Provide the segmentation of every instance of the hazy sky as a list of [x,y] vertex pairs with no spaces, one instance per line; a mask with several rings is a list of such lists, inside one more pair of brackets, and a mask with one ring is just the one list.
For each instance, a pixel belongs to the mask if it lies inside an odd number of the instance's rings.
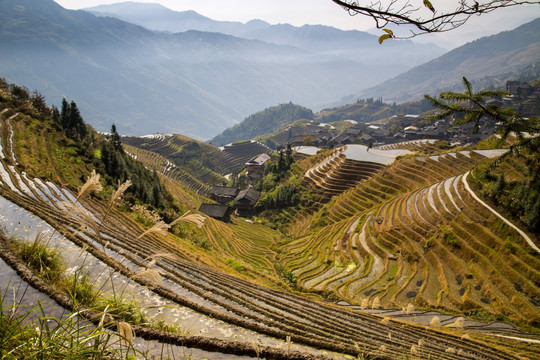
[[[346,30],[354,29],[359,30],[366,30],[374,28],[374,23],[370,18],[359,16],[351,16],[330,0],[132,0],[137,2],[158,3],[177,11],[194,10],[200,14],[216,20],[222,20],[246,22],[253,19],[261,19],[272,24],[287,23],[298,26],[306,24],[320,24],[332,26]],[[424,35],[414,39],[419,42],[433,42],[448,48],[454,47],[482,36],[493,34],[505,30],[510,30],[522,24],[540,16],[540,5],[532,5],[497,10],[492,13],[474,17],[460,29],[442,34],[432,35]],[[54,0],[67,9],[79,9],[98,5],[122,2],[122,0]],[[448,0],[431,0],[435,7],[448,4]],[[412,0],[414,4],[421,0]]]

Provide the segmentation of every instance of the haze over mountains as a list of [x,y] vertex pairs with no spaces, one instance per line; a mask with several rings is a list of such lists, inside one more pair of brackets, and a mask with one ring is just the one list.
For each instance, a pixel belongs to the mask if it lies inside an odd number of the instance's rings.
[[[308,51],[320,54],[330,55],[361,62],[367,64],[377,63],[400,69],[423,63],[429,58],[442,54],[444,50],[432,45],[423,45],[415,44],[410,41],[396,41],[380,46],[377,41],[379,36],[359,31],[345,31],[332,27],[320,25],[306,25],[298,27],[287,24],[272,25],[262,20],[253,20],[246,23],[226,21],[216,21],[192,11],[173,11],[159,4],[127,2],[93,7],[87,10],[97,15],[104,16],[113,16],[131,23],[143,26],[149,29],[174,33],[192,30],[221,33],[247,39],[258,40],[281,45],[288,45]],[[416,51],[411,51],[411,45]]]
[[[66,10],[51,0],[1,0],[0,5],[0,45],[2,49],[0,60],[0,75],[12,82],[24,84],[43,93],[49,102],[59,104],[63,96],[76,101],[87,121],[101,131],[109,130],[113,121],[122,133],[140,135],[151,132],[175,132],[201,139],[209,138],[258,110],[280,103],[292,101],[309,107],[335,100],[397,74],[419,62],[398,66],[397,56],[377,56],[388,61],[368,64],[342,56],[328,55],[295,47],[239,38],[224,34],[194,31],[173,34],[153,31],[110,17],[97,17],[87,12]],[[431,58],[441,52],[438,48],[410,43],[406,46],[397,46],[400,55],[424,53],[426,58]],[[383,47],[377,47],[384,52],[390,51]],[[373,36],[373,46],[378,46]]]
[[[60,104],[62,97],[76,101],[87,122],[100,131],[108,131],[113,122],[123,134],[138,135],[157,132],[179,133],[198,139],[209,139],[254,113],[270,106],[292,102],[316,110],[330,103],[353,101],[360,97],[381,97],[385,100],[407,101],[411,97],[449,89],[453,82],[459,86],[462,75],[496,73],[501,66],[505,70],[538,61],[538,33],[530,34],[536,23],[508,38],[491,37],[486,49],[476,50],[484,39],[466,45],[378,88],[362,91],[440,55],[442,50],[432,45],[421,45],[406,41],[388,41],[379,46],[376,36],[357,31],[344,31],[325,26],[311,26],[271,25],[259,20],[242,23],[213,21],[192,11],[176,12],[155,4],[128,3],[92,8],[108,16],[97,16],[85,11],[66,10],[51,0],[0,0],[0,76],[11,82],[23,84],[44,94],[49,103]],[[502,38],[508,45],[497,45]],[[504,63],[495,61],[502,56]]]
[[418,66],[379,85],[364,90],[350,97],[343,99],[341,103],[347,103],[358,98],[375,97],[382,97],[387,102],[399,102],[422,99],[424,94],[436,95],[444,91],[462,91],[462,76],[467,77],[469,81],[481,80],[485,83],[496,84],[498,76],[524,68],[529,65],[540,61],[540,17],[511,31],[506,31],[470,42],[424,64]]

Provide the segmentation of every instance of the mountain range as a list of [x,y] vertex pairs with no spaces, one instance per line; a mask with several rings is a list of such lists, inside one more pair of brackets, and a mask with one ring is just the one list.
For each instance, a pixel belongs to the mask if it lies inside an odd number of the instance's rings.
[[390,42],[383,47],[378,44],[378,36],[365,32],[353,30],[345,31],[332,27],[320,25],[306,25],[298,27],[287,24],[279,24],[273,25],[261,20],[252,20],[246,23],[227,21],[216,21],[192,11],[173,11],[159,4],[125,2],[107,5],[102,5],[85,9],[99,16],[112,16],[149,29],[174,33],[192,30],[220,33],[251,40],[259,40],[280,45],[287,45],[320,54],[335,56],[368,64],[378,63],[397,68],[409,67],[426,62],[428,58],[432,58],[446,51],[433,45],[424,45],[416,44],[411,41],[398,41]]
[[114,122],[122,134],[137,135],[158,132],[183,134],[198,139],[209,139],[254,113],[277,104],[291,102],[317,110],[332,104],[352,102],[359,98],[382,97],[384,101],[407,101],[427,93],[432,94],[459,87],[463,74],[471,78],[508,72],[539,60],[538,20],[514,30],[484,38],[467,44],[433,60],[442,50],[434,46],[416,44],[410,41],[388,41],[379,46],[376,36],[356,31],[343,31],[325,26],[309,25],[298,27],[285,24],[271,25],[259,20],[242,23],[214,21],[192,11],[176,12],[154,4],[125,3],[106,7],[91,8],[91,12],[66,10],[51,0],[0,0],[0,76],[40,91],[51,104],[60,104],[62,97],[76,101],[87,121],[100,131],[108,131]]
[[[0,75],[11,82],[22,83],[43,93],[49,102],[59,104],[63,97],[76,101],[87,121],[101,131],[108,131],[114,122],[121,133],[137,135],[154,132],[167,132],[180,133],[199,139],[208,139],[260,109],[280,103],[292,102],[312,107],[335,100],[402,72],[414,64],[389,66],[381,59],[386,58],[395,63],[396,56],[380,55],[381,61],[368,64],[358,60],[287,45],[281,45],[212,32],[191,30],[179,33],[153,31],[113,17],[98,17],[85,11],[66,10],[51,0],[1,0],[0,6],[0,45],[2,52],[0,59]],[[426,58],[433,58],[441,49],[406,42],[407,46],[398,46],[400,54],[414,54],[424,52]]]
[[340,103],[345,104],[360,98],[375,97],[382,97],[385,102],[399,102],[422,99],[424,94],[437,95],[443,91],[460,91],[462,87],[462,77],[464,76],[474,83],[476,81],[481,82],[485,85],[496,83],[497,78],[511,72],[525,68],[530,65],[540,61],[540,17],[530,22],[522,25],[511,31],[505,31],[491,36],[483,37],[459,47],[437,58],[386,81],[379,85],[364,90],[350,97],[344,98]]

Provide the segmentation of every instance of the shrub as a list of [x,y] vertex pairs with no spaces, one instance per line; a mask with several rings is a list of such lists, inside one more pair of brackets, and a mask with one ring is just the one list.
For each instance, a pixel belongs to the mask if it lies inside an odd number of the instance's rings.
[[104,298],[99,300],[98,309],[105,311],[107,308],[107,313],[112,316],[118,321],[119,320],[127,322],[134,325],[139,325],[147,323],[147,319],[141,309],[134,301],[130,301],[123,298],[112,297],[114,298]]
[[48,248],[41,243],[42,236],[38,235],[33,243],[19,243],[17,247],[17,252],[20,257],[27,265],[33,269],[46,281],[51,283],[55,283],[59,281],[65,269],[65,266],[59,251]]

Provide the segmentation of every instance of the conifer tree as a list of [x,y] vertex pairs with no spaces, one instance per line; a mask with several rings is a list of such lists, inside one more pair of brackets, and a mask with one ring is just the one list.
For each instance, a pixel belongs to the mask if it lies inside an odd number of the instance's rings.
[[111,127],[111,140],[110,138],[111,144],[112,144],[114,149],[119,152],[124,153],[123,147],[122,145],[120,136],[117,131],[115,124],[113,123]]
[[60,111],[61,117],[61,125],[63,129],[66,129],[67,127],[68,118],[69,116],[70,106],[66,99],[67,98],[63,98],[61,106],[61,113]]
[[286,155],[287,165],[290,169],[290,167],[294,161],[292,148],[291,147],[291,143],[288,143],[287,146],[286,151]]

